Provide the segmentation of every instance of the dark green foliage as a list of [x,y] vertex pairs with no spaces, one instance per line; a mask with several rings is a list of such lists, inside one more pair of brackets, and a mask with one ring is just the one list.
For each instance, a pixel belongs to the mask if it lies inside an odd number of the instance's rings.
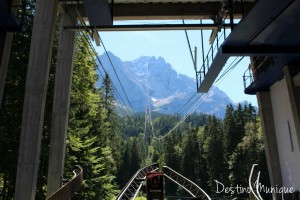
[[[149,146],[145,146],[144,137],[145,118],[144,113],[129,117],[119,117],[116,112],[114,96],[110,78],[106,74],[101,88],[96,88],[95,84],[98,80],[95,60],[89,53],[89,46],[79,39],[76,48],[76,58],[74,62],[74,69],[70,111],[68,136],[66,153],[65,178],[70,178],[75,165],[82,165],[84,172],[84,187],[73,199],[111,199],[116,193],[117,183],[121,189],[136,171],[141,167],[154,162],[170,167],[189,178],[211,194],[215,193],[215,179],[229,185],[241,184],[245,186],[252,163],[258,163],[262,174],[261,179],[263,184],[268,185],[268,177],[261,130],[255,109],[252,105],[244,106],[239,105],[235,110],[232,105],[228,105],[224,121],[215,117],[195,113],[191,115],[171,134],[159,141],[149,137]],[[21,131],[22,109],[24,97],[30,43],[31,29],[34,10],[34,4],[29,1],[23,33],[15,34],[11,57],[0,115],[0,184],[1,188],[0,199],[13,199],[14,189],[19,142],[19,135]],[[47,175],[49,137],[51,130],[51,122],[52,104],[57,45],[57,35],[54,40],[53,54],[51,62],[42,143],[36,199],[45,199]],[[155,135],[164,136],[180,121],[180,116],[164,115],[157,113],[152,113]],[[182,191],[174,183],[166,182],[166,194],[175,195]]]
[[[66,172],[71,172],[75,165],[80,165],[84,171],[84,185],[80,192],[73,199],[111,199],[115,193],[115,186],[114,182],[116,170],[116,163],[114,157],[117,153],[112,153],[113,142],[117,137],[113,123],[113,96],[108,97],[110,94],[108,90],[110,82],[106,79],[107,83],[104,95],[95,86],[98,79],[95,68],[96,64],[94,58],[88,55],[88,47],[85,42],[79,40],[76,49],[76,58],[74,62],[73,84],[72,89],[69,122],[69,127],[67,144],[66,163]],[[66,173],[67,178],[70,175]]]
[[225,177],[223,171],[224,173],[224,159],[223,144],[222,125],[221,121],[217,119],[214,116],[209,119],[208,124],[208,125],[204,127],[204,135],[207,136],[204,148],[209,178],[208,185],[211,187],[209,188],[213,191],[217,191],[216,190],[215,180],[224,180]]
[[[176,135],[172,134],[164,139],[164,158],[163,156],[164,161],[164,165],[168,166],[175,170],[176,171],[180,171],[180,165],[179,165],[181,162],[180,157],[181,159],[181,147],[176,143],[179,142],[177,138],[176,140]],[[177,191],[178,187],[174,183],[169,180],[166,179],[165,188],[165,193],[168,195],[175,195]]]
[[204,143],[203,136],[203,132],[197,129],[192,129],[184,135],[182,142],[181,157],[181,168],[180,172],[186,176],[186,177],[194,182],[201,187],[206,190],[208,189],[207,184],[208,178],[207,163],[205,157]]
[[140,169],[141,165],[143,150],[142,151],[143,146],[139,145],[143,142],[138,138],[136,137],[132,138],[132,137],[128,139],[122,159],[121,164],[118,175],[118,179],[119,185],[123,188],[133,175]]
[[[245,135],[240,143],[239,143],[234,152],[230,157],[229,165],[230,175],[230,181],[233,186],[240,185],[247,185],[252,165],[254,164],[258,164],[261,174],[260,183],[266,186],[269,186],[268,176],[266,163],[265,156],[263,140],[261,130],[257,127],[259,127],[259,123],[251,122],[247,122],[245,126],[246,131]],[[244,197],[247,197],[247,194],[244,194]]]

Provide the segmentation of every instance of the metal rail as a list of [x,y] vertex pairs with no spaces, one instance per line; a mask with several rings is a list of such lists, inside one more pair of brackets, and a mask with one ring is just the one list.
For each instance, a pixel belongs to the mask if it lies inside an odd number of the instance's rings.
[[[104,31],[147,31],[168,30],[207,30],[218,29],[219,25],[215,24],[145,24],[135,25],[129,24],[127,25],[123,25],[103,26],[64,26],[64,29],[69,30],[82,30],[86,29],[99,31],[103,32]],[[230,24],[222,24],[222,25],[226,30],[226,28],[230,28]]]
[[157,171],[159,169],[157,163],[155,163],[151,165],[141,169],[137,172],[134,175],[122,190],[116,198],[116,200],[128,200],[135,199],[138,193],[142,186],[142,185],[146,178],[146,173],[149,172]]
[[69,200],[75,193],[77,191],[80,189],[83,183],[83,170],[78,164],[77,166],[75,166],[78,168],[73,171],[74,175],[72,179],[67,183],[64,185],[49,197],[48,196],[47,200]]
[[211,198],[206,193],[206,192],[193,182],[185,177],[181,175],[172,169],[166,166],[163,166],[163,168],[164,176],[171,180],[171,181],[175,183],[181,187],[185,190],[193,197],[199,198],[200,199],[211,200]]

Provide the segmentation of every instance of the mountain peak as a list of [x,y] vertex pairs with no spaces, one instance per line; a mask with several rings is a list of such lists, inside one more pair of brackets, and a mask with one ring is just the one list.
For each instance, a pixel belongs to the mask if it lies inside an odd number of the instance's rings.
[[[185,75],[180,74],[162,57],[146,56],[142,56],[132,61],[126,61],[124,62],[119,58],[110,52],[108,52],[112,62],[118,70],[117,70],[122,86],[119,83],[114,73],[111,69],[111,67],[107,68],[107,70],[118,92],[121,93],[123,87],[134,109],[138,112],[145,112],[145,107],[146,97],[149,97],[150,102],[149,102],[151,110],[153,110],[164,113],[173,114],[177,112],[193,95],[196,96],[188,103],[196,102],[196,98],[200,98],[200,95],[195,95],[196,89],[195,80]],[[231,100],[223,91],[216,87],[211,90],[213,91],[199,104],[201,105],[192,112],[198,112],[210,114],[214,114],[218,117],[223,118],[227,105],[233,102]],[[102,55],[101,60],[104,66],[111,66],[106,55]],[[122,98],[125,99],[124,94],[121,94]],[[191,106],[185,110],[188,111],[192,106]]]

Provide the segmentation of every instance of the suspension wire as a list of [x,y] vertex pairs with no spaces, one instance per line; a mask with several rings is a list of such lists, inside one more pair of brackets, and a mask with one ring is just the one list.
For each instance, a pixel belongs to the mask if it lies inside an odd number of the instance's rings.
[[[187,30],[183,30],[185,31],[186,38],[188,45],[191,57],[191,58],[193,62],[194,64],[195,62],[195,61],[192,51],[189,38],[188,35]],[[182,19],[182,23],[185,24],[184,19]]]
[[241,62],[244,57],[243,55],[238,61],[236,61],[238,57],[235,58],[235,59],[230,65],[223,73],[216,81],[216,83],[221,79],[227,75],[228,73],[234,69],[235,69],[236,66]]
[[[86,25],[84,21],[78,12],[76,8],[75,10],[77,15],[80,21],[85,27],[85,29],[81,29],[81,32],[82,34],[86,39],[89,44],[89,45],[96,57],[98,61],[105,73],[109,76],[109,75],[105,69],[99,57],[98,56],[96,51],[94,47],[91,43],[91,39],[93,36],[93,34],[89,32],[89,30]],[[113,91],[117,97],[116,101],[117,100],[121,101],[122,104],[125,105],[126,111],[125,110],[119,103],[116,103],[117,106],[124,116],[125,116],[129,115],[125,113],[128,113],[133,116],[137,116],[135,112],[132,108],[130,109],[127,107],[125,102],[116,87],[113,81],[111,81]],[[130,123],[134,124],[134,123],[130,116],[129,119]],[[89,38],[84,34],[84,31],[88,33],[89,34]],[[98,70],[100,73],[101,74],[101,71],[98,66]],[[67,5],[69,10],[71,10],[69,7],[69,5]],[[79,0],[76,1],[79,3]],[[76,18],[75,16],[75,20],[76,22]],[[104,77],[103,76],[103,75],[100,76]],[[89,50],[90,52],[90,49]]]
[[195,98],[194,97],[197,93],[196,91],[187,101],[176,113],[179,114],[179,113],[191,100],[191,99]]
[[209,97],[209,95],[213,92],[211,92],[213,90],[210,90],[210,92],[208,93],[202,93],[200,98],[198,100],[197,98],[197,103],[192,107],[186,115],[184,115],[180,121],[166,134],[158,138],[158,140],[161,140],[165,138],[175,131],[187,118],[204,100]]
[[[222,82],[219,80],[223,79],[224,81],[224,79],[229,73],[231,71],[237,66],[244,57],[242,57],[237,61],[235,63],[235,61],[237,58],[233,61],[230,65],[220,77],[219,79],[215,81],[215,83],[219,83],[217,82],[220,81],[219,84]],[[191,103],[194,104],[194,103],[195,102]]]
[[[191,104],[195,104],[194,105],[179,122],[166,134],[164,136],[160,136],[159,138],[154,137],[154,139],[160,140],[163,139],[169,135],[181,125],[185,120],[200,104],[202,102],[211,95],[212,91],[216,86],[212,86],[214,87],[207,93],[202,93],[199,99],[197,99],[197,102],[195,101]],[[186,29],[185,31],[186,35],[190,51],[191,57],[194,63],[194,60],[190,44],[189,40]],[[231,67],[231,69],[226,70],[226,73],[222,74],[222,78],[231,71],[242,59],[242,57],[240,60]],[[116,73],[110,58],[105,47],[104,48],[104,49],[115,72]],[[121,85],[123,90],[130,105],[131,105],[126,94],[122,85]],[[94,53],[96,53],[90,42],[88,44],[90,45],[93,50]],[[102,39],[101,41],[104,47],[104,45]],[[86,27],[86,25],[84,22],[84,26]],[[219,81],[221,78],[220,78],[216,81]],[[98,57],[97,55],[97,59],[100,60]],[[105,70],[103,66],[101,65],[104,70]],[[83,32],[84,37],[86,37],[84,34]],[[124,105],[126,105],[124,102],[123,100]],[[67,3],[65,3],[68,7]],[[183,22],[184,24],[184,20],[182,20]],[[87,27],[86,30],[84,31],[87,31]],[[66,2],[66,0],[63,1]],[[119,78],[118,79],[120,82]],[[112,84],[113,86],[113,83]]]
[[113,64],[109,55],[107,51],[104,43],[102,39],[103,38],[100,38],[101,42],[107,56],[112,67],[114,72],[121,87],[123,92],[124,92],[126,98],[131,109],[133,110],[133,108],[130,102],[126,92],[125,91],[123,86],[117,73]]
[[[96,58],[101,66],[105,73],[105,74],[109,75],[109,73],[105,70],[104,66],[101,61],[94,47],[91,43],[91,42],[90,38],[86,38],[88,37],[83,33],[85,32],[81,31],[82,35],[83,36],[84,36],[90,47],[96,57]],[[111,81],[113,88],[113,89],[115,93],[121,102],[125,105],[126,105],[126,104],[121,95],[117,89],[114,83],[112,82]],[[135,114],[133,108],[132,110],[132,106],[129,110],[128,107],[126,107],[130,113],[134,115]],[[120,105],[117,104],[119,108],[121,108]],[[85,24],[83,20],[82,23],[84,23],[84,26]],[[78,15],[79,15],[78,11],[77,14]],[[100,71],[99,69],[98,71]],[[126,96],[126,93],[125,94]]]
[[[204,47],[203,32],[202,28],[200,31],[201,33],[201,39],[202,53],[202,62],[205,63]],[[200,24],[202,24],[202,19],[200,19]]]
[[[90,38],[87,38],[86,34],[83,32],[86,31],[88,32],[88,30],[84,21],[79,21],[87,28],[83,29],[84,28],[80,29],[79,30],[81,36],[81,40],[87,44],[90,48],[88,50],[89,54],[93,57],[95,57],[91,54],[94,54],[100,63],[102,68],[103,68],[104,72],[107,73],[104,67],[99,59],[97,55],[97,53],[94,48],[90,41]],[[64,4],[72,14],[72,16],[70,15],[73,19],[75,21],[77,21],[77,16],[78,16],[80,20],[81,18],[81,17],[77,11],[77,13],[77,14],[74,14],[74,10],[72,9],[70,7],[66,2],[66,0],[63,1]],[[113,82],[112,81],[113,90],[115,94],[119,95],[119,97],[121,97]],[[104,77],[103,76],[98,66],[98,71],[99,71],[102,77]],[[119,99],[122,101],[124,105],[126,105],[124,101],[124,100],[121,99],[123,98]],[[78,22],[77,23],[77,25],[79,25]],[[124,110],[122,107],[121,111],[122,109]],[[119,106],[118,103],[117,105]],[[74,15],[78,15],[76,16]],[[124,112],[126,111],[122,111]],[[76,11],[78,10],[75,10]]]
[[[196,98],[190,105],[181,112],[182,114],[192,106],[197,100]],[[201,99],[201,94],[200,97]]]
[[217,80],[217,81],[223,77],[225,73],[226,74],[229,70],[230,72],[230,68],[231,69],[233,65],[236,61],[238,58],[237,56],[230,64],[229,66],[228,64],[228,66],[222,73]]
[[[100,65],[105,73],[106,74],[109,76],[109,75],[104,67],[104,66],[98,56],[97,53],[93,47],[90,41],[83,32],[84,31],[81,31],[82,41],[89,45],[89,46],[91,49],[90,48],[89,52],[92,57],[96,56],[96,58],[98,61]],[[111,82],[113,87],[113,90],[118,97],[124,105],[126,105],[119,92],[116,88],[113,82]],[[104,79],[104,77],[101,72],[101,71],[98,66],[97,68],[99,72],[100,72],[103,79]],[[95,55],[92,55],[93,54]]]
[[168,133],[163,136],[161,136],[157,139],[160,140],[161,140],[168,136],[178,128],[187,118],[201,103],[209,97],[211,96],[212,92],[221,82],[217,82],[222,79],[230,72],[236,67],[243,58],[243,57],[238,60],[238,61],[233,64],[233,61],[231,64],[225,71],[221,76],[215,83],[219,83],[216,85],[211,86],[214,87],[210,89],[208,93],[201,93],[201,97],[192,103],[193,106],[182,118]]
[[[111,82],[113,91],[116,95],[122,102],[125,106],[125,103],[122,98],[120,99],[120,97],[120,95],[113,82]],[[82,35],[82,31],[81,34],[81,40],[87,44],[90,45],[90,43],[87,39],[85,35]],[[109,78],[109,76],[100,60],[98,60],[100,65],[104,71],[104,73],[108,75]],[[103,79],[104,79],[104,76],[101,71],[99,67],[100,66],[97,66],[97,70],[100,74]],[[122,112],[126,115],[126,111],[117,103],[117,105]],[[92,52],[90,51],[93,49],[89,49],[88,51],[91,56],[93,57],[95,56],[95,52]],[[98,59],[98,57],[96,54],[96,58]],[[94,53],[94,55],[92,54]]]
[[148,61],[147,70],[147,74],[145,87],[146,91],[146,99],[145,104],[146,102],[145,119],[144,137],[144,138],[146,145],[147,143],[146,144],[147,137],[146,139],[147,125],[147,120],[150,125],[150,128],[151,134],[154,139],[158,139],[160,137],[155,134],[152,118],[150,103],[149,86],[149,63]]

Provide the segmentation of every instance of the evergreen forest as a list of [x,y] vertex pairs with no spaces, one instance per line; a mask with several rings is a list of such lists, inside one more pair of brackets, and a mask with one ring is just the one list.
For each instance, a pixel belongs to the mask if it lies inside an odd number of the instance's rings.
[[[65,160],[64,179],[68,180],[73,176],[72,171],[76,165],[80,165],[84,171],[84,184],[81,190],[71,199],[93,199],[110,200],[114,198],[138,169],[155,162],[161,166],[166,165],[193,181],[212,196],[229,196],[233,194],[222,192],[218,193],[217,181],[228,187],[242,186],[247,188],[250,171],[253,164],[258,164],[261,171],[261,182],[265,185],[269,184],[262,131],[259,115],[252,105],[228,105],[224,119],[220,119],[214,116],[198,113],[193,113],[179,126],[174,131],[170,132],[182,117],[178,115],[168,115],[152,112],[152,129],[145,129],[145,113],[136,113],[126,116],[120,115],[112,84],[108,74],[97,74],[98,67],[95,57],[90,52],[90,47],[84,38],[78,33],[76,43],[71,95]],[[29,56],[32,26],[34,14],[34,2],[28,0],[22,32],[15,33],[0,114],[0,199],[9,200],[14,198],[14,194],[22,116],[22,110],[25,91],[27,68]],[[48,162],[51,128],[51,121],[58,40],[58,33],[60,25],[59,15],[57,18],[57,31],[54,38],[45,112],[36,195],[36,199],[46,199]],[[166,181],[165,186],[165,196],[183,196],[187,195],[182,189],[170,182]],[[249,194],[245,193],[240,194],[234,193],[239,198],[249,198]],[[96,82],[102,82],[101,87],[96,87]],[[146,191],[142,190],[141,195]]]

